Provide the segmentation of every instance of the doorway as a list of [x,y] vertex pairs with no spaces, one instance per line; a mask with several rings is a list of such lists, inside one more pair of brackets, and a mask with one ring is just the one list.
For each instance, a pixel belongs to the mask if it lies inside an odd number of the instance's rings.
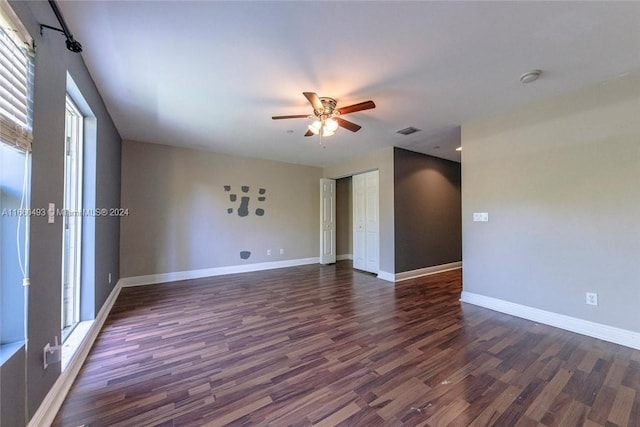
[[375,170],[370,172],[358,174],[337,179],[335,188],[336,222],[335,228],[336,254],[336,260],[353,260],[353,268],[378,274],[379,270],[379,172]]

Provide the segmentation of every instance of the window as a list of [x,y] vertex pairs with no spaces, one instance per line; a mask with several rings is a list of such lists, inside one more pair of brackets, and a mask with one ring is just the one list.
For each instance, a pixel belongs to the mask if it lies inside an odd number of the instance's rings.
[[96,163],[97,121],[89,105],[71,75],[67,72],[67,94],[65,106],[66,130],[65,136],[64,175],[64,193],[63,212],[68,213],[63,216],[62,297],[62,370],[64,371],[89,330],[96,316],[95,307],[95,255],[96,245],[95,238],[96,218],[90,213],[96,210]]
[[0,221],[0,351],[0,363],[4,362],[4,357],[10,356],[8,349],[17,348],[15,344],[21,342],[25,335],[25,315],[26,289],[23,285],[28,274],[28,262],[27,255],[29,218],[30,212],[28,208],[30,180],[29,154],[32,140],[32,115],[33,63],[29,47],[30,39],[26,31],[5,0],[0,0]]
[[22,26],[16,18],[12,16],[12,12],[4,0],[0,4],[0,138],[4,144],[12,145],[24,151],[29,151],[33,139],[32,128],[32,108],[33,64],[29,47],[29,41],[26,31],[21,31]]
[[63,227],[62,301],[62,336],[64,342],[80,320],[81,251],[82,247],[82,218],[83,206],[82,202],[83,172],[83,116],[71,98],[67,95],[66,104],[66,114],[65,157],[64,176]]
[[22,282],[24,277],[22,269],[26,272],[25,243],[26,224],[28,220],[20,206],[22,201],[27,199],[28,193],[23,197],[25,175],[28,180],[28,167],[26,153],[21,152],[5,144],[0,144],[0,312],[0,344],[22,341],[24,337],[24,303]]

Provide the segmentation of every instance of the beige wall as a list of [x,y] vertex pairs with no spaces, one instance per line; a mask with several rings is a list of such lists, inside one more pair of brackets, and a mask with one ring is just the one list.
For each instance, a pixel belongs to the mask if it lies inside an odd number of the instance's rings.
[[[501,116],[462,127],[463,161],[463,241],[464,287],[466,291],[620,328],[640,332],[637,310],[640,304],[640,174],[640,74],[634,74],[549,101],[538,103]],[[599,307],[585,305],[585,292],[598,292]],[[489,222],[472,222],[472,212],[489,212]]]
[[[122,150],[122,207],[129,209],[129,216],[121,219],[121,276],[126,277],[275,261],[315,257],[319,256],[319,182],[323,169],[271,161],[227,156],[209,152],[137,142],[125,141]],[[243,217],[238,214],[242,196],[249,197],[248,215]],[[240,257],[240,251],[251,251],[250,257],[245,260]],[[256,215],[256,208],[265,211],[263,216]],[[229,199],[233,193],[238,198],[234,203]],[[242,186],[249,186],[248,194],[242,191]],[[231,186],[231,191],[225,191],[225,185]],[[259,189],[265,189],[265,195],[259,194]]]

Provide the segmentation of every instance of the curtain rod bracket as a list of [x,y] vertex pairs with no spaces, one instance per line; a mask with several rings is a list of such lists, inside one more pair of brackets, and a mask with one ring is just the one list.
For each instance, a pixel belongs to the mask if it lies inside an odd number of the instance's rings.
[[43,29],[48,29],[63,33],[65,32],[62,29],[51,26],[44,24],[40,24],[40,34],[42,37],[43,33]]
[[66,38],[66,48],[72,52],[78,53],[82,52],[82,46],[79,42],[75,40],[68,28],[57,5],[54,0],[49,0],[49,3],[58,21],[62,28],[58,28],[43,24],[40,24],[40,32],[41,36],[44,28],[45,28],[60,32],[64,34]]

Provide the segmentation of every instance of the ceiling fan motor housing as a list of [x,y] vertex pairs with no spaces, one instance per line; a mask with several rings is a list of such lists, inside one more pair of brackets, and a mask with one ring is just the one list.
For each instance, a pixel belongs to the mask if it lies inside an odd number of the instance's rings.
[[335,99],[328,97],[319,97],[321,103],[323,107],[322,111],[314,110],[314,114],[319,118],[328,118],[337,115],[337,111],[335,110],[337,103]]

